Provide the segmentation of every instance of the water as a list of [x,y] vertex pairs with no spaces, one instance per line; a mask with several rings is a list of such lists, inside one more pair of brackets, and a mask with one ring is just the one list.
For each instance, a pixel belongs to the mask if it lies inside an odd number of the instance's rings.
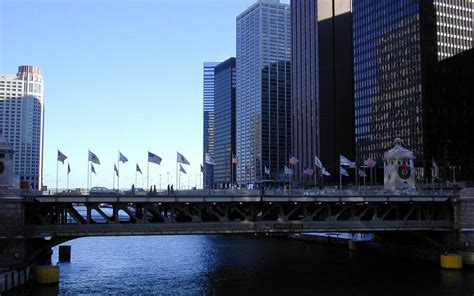
[[[454,271],[441,270],[437,264],[402,259],[371,253],[350,253],[345,247],[327,246],[279,238],[227,235],[210,236],[159,236],[137,237],[106,237],[82,238],[68,242],[72,247],[72,258],[70,263],[61,263],[61,275],[59,291],[63,295],[127,295],[131,294],[148,295],[250,295],[257,294],[276,295],[474,295],[474,270]],[[57,262],[58,247],[54,251],[53,262]]]

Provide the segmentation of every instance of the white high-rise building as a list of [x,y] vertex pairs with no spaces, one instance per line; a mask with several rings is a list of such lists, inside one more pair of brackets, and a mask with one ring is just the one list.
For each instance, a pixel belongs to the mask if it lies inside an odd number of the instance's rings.
[[42,185],[43,153],[44,92],[43,79],[40,72],[40,68],[36,66],[19,66],[17,75],[7,74],[0,74],[0,129],[2,129],[6,141],[13,145],[15,151],[13,164],[14,174],[19,176],[23,188],[41,189]]

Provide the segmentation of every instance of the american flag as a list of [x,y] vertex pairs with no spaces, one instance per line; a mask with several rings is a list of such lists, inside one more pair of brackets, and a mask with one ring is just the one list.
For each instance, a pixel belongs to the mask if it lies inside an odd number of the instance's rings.
[[154,154],[150,152],[148,152],[148,162],[154,163],[160,165],[162,160],[162,158],[157,155]]
[[312,176],[314,172],[314,170],[310,168],[305,168],[303,171],[304,174]]
[[114,171],[118,178],[119,174],[118,170],[115,164],[114,165]]
[[367,177],[367,175],[363,170],[359,170],[359,176],[365,178]]
[[296,157],[292,156],[289,160],[289,163],[292,165],[296,165],[299,161]]
[[183,168],[181,164],[178,166],[180,167],[179,171],[185,173],[183,174],[187,174],[187,173],[184,168]]
[[136,164],[136,172],[140,172],[138,173],[142,174],[142,172],[138,164]]
[[63,163],[64,165],[64,162],[67,158],[67,156],[62,153],[58,150],[58,153],[57,160]]

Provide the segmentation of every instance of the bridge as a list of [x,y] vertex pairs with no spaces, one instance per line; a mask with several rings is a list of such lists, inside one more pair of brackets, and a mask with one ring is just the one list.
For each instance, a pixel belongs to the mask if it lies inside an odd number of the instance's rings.
[[449,247],[459,250],[467,250],[474,256],[474,251],[470,244],[474,242],[474,190],[465,190],[459,193],[448,192],[421,191],[388,193],[381,190],[360,191],[356,190],[271,191],[229,190],[216,191],[192,190],[171,193],[166,192],[144,195],[122,194],[92,195],[33,192],[26,193],[16,192],[0,195],[0,268],[25,268],[49,261],[53,246],[78,237],[93,236],[194,234],[252,234],[256,233],[281,234],[312,232],[410,232],[439,233],[450,237]]

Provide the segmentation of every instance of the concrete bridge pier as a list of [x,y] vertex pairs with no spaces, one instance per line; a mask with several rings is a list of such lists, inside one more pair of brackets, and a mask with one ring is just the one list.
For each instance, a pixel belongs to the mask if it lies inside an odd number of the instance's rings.
[[24,232],[23,228],[25,224],[25,198],[16,196],[2,196],[0,199],[0,227],[3,231],[0,237],[0,293],[6,292],[22,285],[30,281],[34,267],[38,265],[51,264],[51,248],[58,240],[55,238],[48,241],[43,238],[25,238]]
[[461,191],[460,196],[457,201],[456,214],[456,224],[458,231],[459,236],[458,237],[459,246],[463,260],[463,264],[468,265],[474,266],[474,188],[469,188]]

